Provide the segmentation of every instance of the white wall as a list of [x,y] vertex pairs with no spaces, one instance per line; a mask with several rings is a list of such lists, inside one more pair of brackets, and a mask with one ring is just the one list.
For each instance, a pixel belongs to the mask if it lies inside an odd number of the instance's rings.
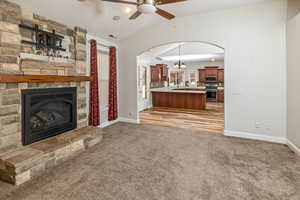
[[288,68],[288,132],[287,136],[289,141],[296,145],[299,150],[300,148],[300,125],[299,127],[300,119],[300,95],[299,84],[300,78],[299,80],[300,68],[300,53],[299,49],[300,45],[300,14],[299,14],[287,22],[287,46]]
[[[120,96],[121,100],[120,115],[126,118],[138,119],[137,104],[137,65],[136,56],[153,47],[172,42],[185,41],[203,41],[213,43],[221,46],[225,48],[225,86],[227,90],[225,94],[226,103],[225,108],[225,114],[226,118],[225,125],[226,130],[242,133],[251,133],[263,136],[268,136],[275,137],[279,140],[286,136],[286,42],[285,37],[286,31],[285,27],[287,6],[287,0],[275,0],[258,4],[220,11],[197,15],[179,18],[147,28],[125,40],[120,43],[121,50],[120,83]],[[259,128],[254,127],[256,122],[260,123]]]

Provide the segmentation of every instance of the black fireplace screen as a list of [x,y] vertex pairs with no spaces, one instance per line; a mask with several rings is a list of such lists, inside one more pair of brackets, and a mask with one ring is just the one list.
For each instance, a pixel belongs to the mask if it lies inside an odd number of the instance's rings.
[[23,145],[27,145],[40,140],[53,136],[57,135],[69,130],[75,129],[77,125],[77,115],[76,88],[55,88],[51,89],[44,89],[22,90],[22,131]]

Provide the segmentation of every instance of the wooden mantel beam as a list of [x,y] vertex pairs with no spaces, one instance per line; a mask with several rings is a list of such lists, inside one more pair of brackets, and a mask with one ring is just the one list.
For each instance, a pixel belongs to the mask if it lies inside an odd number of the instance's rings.
[[46,75],[16,75],[0,74],[0,83],[30,83],[49,82],[75,82],[92,81],[93,78],[89,76],[66,76]]

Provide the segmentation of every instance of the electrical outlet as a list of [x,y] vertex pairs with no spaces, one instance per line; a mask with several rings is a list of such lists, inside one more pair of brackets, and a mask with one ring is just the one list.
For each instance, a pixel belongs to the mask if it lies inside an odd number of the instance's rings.
[[256,122],[255,124],[255,128],[258,129],[260,129],[262,125],[262,123],[260,122]]

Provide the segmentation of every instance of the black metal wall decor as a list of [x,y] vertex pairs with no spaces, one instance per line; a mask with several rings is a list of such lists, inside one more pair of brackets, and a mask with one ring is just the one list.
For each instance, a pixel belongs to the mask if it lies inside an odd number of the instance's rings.
[[55,55],[57,51],[65,51],[67,50],[62,47],[62,42],[64,38],[63,36],[56,34],[55,30],[54,30],[51,32],[45,31],[40,29],[38,24],[35,24],[34,27],[23,24],[20,24],[19,27],[22,28],[30,30],[33,32],[33,41],[29,41],[23,40],[20,42],[24,44],[29,44],[35,46],[36,50],[46,51],[47,53],[47,55]]

